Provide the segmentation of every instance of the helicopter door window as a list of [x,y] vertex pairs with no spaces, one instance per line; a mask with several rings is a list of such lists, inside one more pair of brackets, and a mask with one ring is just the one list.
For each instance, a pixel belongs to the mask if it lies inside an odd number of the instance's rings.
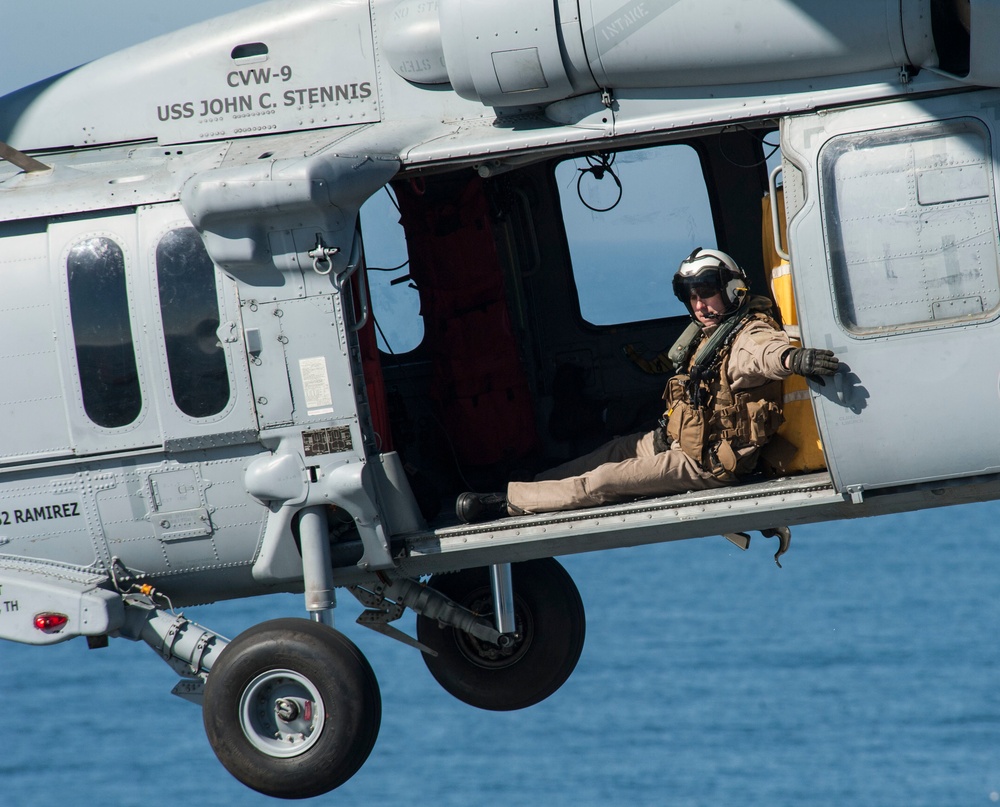
[[412,283],[408,281],[409,260],[404,230],[401,224],[398,206],[390,188],[386,186],[367,200],[361,208],[360,217],[365,244],[365,260],[372,307],[376,321],[378,346],[381,351],[396,354],[408,353],[418,347],[424,337],[424,324],[421,316],[419,295]]
[[998,230],[989,133],[979,121],[960,119],[836,137],[823,148],[820,157],[824,211],[838,318],[849,333],[866,336],[993,318],[1000,309],[1000,264]]
[[717,247],[714,221],[700,157],[695,149],[683,143],[651,148],[631,150],[610,155],[575,158],[558,163],[555,171],[576,286],[581,317],[591,325],[606,326],[688,314],[670,290],[669,275],[694,246]]
[[93,237],[77,243],[70,250],[67,260],[67,270],[70,308],[77,362],[84,408],[89,418],[98,425],[107,428],[117,428],[132,424],[138,417],[143,406],[129,311],[125,273],[125,259],[121,247],[109,238]]
[[184,414],[194,418],[202,418],[216,415],[225,409],[230,399],[230,386],[225,353],[217,335],[220,317],[216,286],[216,269],[199,236],[192,227],[169,231],[157,245],[156,262],[159,299],[171,386],[175,403]]

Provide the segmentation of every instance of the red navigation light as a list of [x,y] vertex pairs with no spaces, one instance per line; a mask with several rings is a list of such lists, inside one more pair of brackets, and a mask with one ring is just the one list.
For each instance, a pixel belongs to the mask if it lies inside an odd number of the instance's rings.
[[68,622],[68,616],[63,614],[55,613],[42,613],[35,616],[34,621],[34,626],[39,630],[45,633],[54,633],[60,631]]

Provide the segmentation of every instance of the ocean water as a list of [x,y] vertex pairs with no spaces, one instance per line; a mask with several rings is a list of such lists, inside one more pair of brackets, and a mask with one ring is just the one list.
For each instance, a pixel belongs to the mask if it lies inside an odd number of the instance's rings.
[[[305,804],[334,805],[421,803],[443,807],[488,804],[588,807],[592,805],[944,806],[989,805],[1000,801],[1000,534],[1000,503],[797,528],[781,570],[771,561],[776,542],[756,537],[745,554],[720,537],[564,558],[588,609],[588,640],[577,670],[563,688],[544,703],[518,713],[488,713],[457,702],[436,685],[416,651],[352,624],[361,606],[342,594],[337,623],[367,654],[380,681],[384,708],[380,737],[366,766],[345,786]],[[116,640],[107,649],[90,651],[81,639],[51,648],[0,645],[0,674],[5,730],[0,741],[0,806],[63,804],[100,807],[278,804],[237,783],[217,762],[205,739],[199,708],[168,694],[176,675],[145,646]],[[189,616],[230,636],[260,620],[303,613],[299,596],[277,596],[187,610]]]

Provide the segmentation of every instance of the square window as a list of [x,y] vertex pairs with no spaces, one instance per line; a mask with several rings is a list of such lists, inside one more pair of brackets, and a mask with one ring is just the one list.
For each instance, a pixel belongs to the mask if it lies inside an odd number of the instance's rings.
[[924,326],[992,318],[1000,307],[1000,284],[997,221],[989,133],[979,121],[960,119],[836,137],[823,147],[820,157],[823,204],[837,310],[840,322],[848,331],[860,335],[874,335]]
[[602,163],[599,157],[582,157],[558,162],[555,171],[578,296],[581,316],[590,324],[604,326],[656,319],[687,314],[686,308],[673,295],[670,282],[679,264],[695,247],[716,248],[717,240],[706,182],[698,153],[685,143],[619,152]]

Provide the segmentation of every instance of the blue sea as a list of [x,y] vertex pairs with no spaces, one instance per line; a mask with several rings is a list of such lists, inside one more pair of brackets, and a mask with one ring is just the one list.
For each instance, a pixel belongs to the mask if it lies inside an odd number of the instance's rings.
[[[415,650],[354,625],[360,605],[342,594],[337,623],[367,654],[381,683],[384,713],[380,737],[366,766],[342,788],[305,804],[342,805],[421,803],[437,807],[481,805],[676,805],[938,807],[993,804],[1000,801],[1000,534],[1000,503],[796,528],[781,570],[772,561],[776,542],[756,537],[746,553],[718,537],[564,558],[588,609],[588,638],[579,666],[565,686],[548,700],[523,712],[490,714],[455,701],[435,684]],[[52,648],[0,645],[0,685],[5,729],[0,743],[0,804],[123,807],[279,804],[238,784],[217,762],[205,739],[199,708],[168,694],[177,677],[147,647],[120,640],[98,651],[77,640]],[[187,610],[189,616],[230,636],[261,620],[303,613],[299,596],[277,596]]]

